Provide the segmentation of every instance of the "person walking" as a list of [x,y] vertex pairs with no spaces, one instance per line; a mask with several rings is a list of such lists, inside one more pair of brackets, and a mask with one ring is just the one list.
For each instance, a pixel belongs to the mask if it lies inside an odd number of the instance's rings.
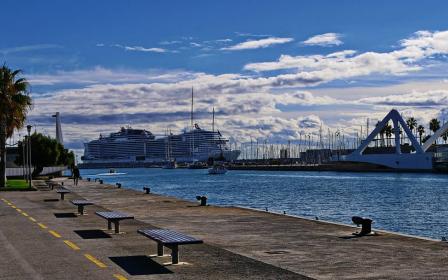
[[74,185],[76,186],[78,185],[78,181],[80,177],[80,172],[77,166],[74,166],[73,170],[73,174],[71,175],[73,175]]

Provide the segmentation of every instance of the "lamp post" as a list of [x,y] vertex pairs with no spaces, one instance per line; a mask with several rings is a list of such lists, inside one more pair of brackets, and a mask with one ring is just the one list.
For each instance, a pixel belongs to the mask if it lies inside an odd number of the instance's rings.
[[28,174],[29,178],[28,182],[29,184],[29,188],[31,188],[32,183],[31,164],[31,140],[30,135],[32,126],[31,125],[27,125],[28,139],[28,168],[29,172]]

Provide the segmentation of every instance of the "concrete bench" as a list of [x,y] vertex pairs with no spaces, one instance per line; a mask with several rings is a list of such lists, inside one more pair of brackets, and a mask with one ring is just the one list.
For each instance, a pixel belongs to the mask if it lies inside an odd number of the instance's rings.
[[70,190],[63,188],[59,188],[55,191],[60,194],[61,198],[59,199],[64,200],[65,193],[66,194],[70,193]]
[[114,223],[115,229],[115,233],[119,234],[119,222],[122,220],[130,219],[134,219],[134,217],[130,215],[124,213],[113,211],[105,211],[101,212],[96,212],[95,214],[107,220],[108,224],[108,230],[112,230],[111,223]]
[[93,205],[93,203],[87,200],[71,200],[71,203],[76,206],[78,207],[78,214],[80,215],[84,215],[84,207],[89,205]]
[[148,238],[149,238],[157,242],[158,246],[157,253],[158,256],[164,256],[164,246],[169,248],[171,250],[172,264],[179,264],[179,252],[178,247],[179,245],[194,244],[200,244],[204,241],[170,230],[164,229],[141,229],[137,231],[137,232]]

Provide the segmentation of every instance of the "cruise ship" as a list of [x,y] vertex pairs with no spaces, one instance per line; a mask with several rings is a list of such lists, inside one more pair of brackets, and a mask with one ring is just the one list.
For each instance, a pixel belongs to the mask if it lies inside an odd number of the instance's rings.
[[223,158],[228,161],[236,160],[240,154],[240,150],[231,150],[229,147],[229,140],[223,137],[219,131],[201,129],[196,123],[192,129],[183,131],[181,134],[174,135],[170,133],[162,137],[157,137],[147,130],[137,129],[122,127],[120,131],[113,133],[106,137],[102,135],[97,139],[84,144],[84,156],[81,158],[84,165],[109,166],[112,164],[135,166],[135,163],[158,164],[170,161],[175,161],[179,163],[197,162],[198,161],[205,162],[212,158]]

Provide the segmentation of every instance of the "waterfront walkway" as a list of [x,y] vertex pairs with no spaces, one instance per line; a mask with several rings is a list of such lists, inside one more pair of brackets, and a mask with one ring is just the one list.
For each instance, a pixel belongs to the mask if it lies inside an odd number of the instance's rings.
[[[0,193],[0,233],[0,279],[115,279],[189,279],[304,279],[308,277],[320,279],[445,279],[448,274],[447,262],[448,243],[427,240],[380,232],[379,236],[352,238],[353,227],[303,219],[258,211],[229,207],[200,207],[195,203],[153,194],[147,195],[142,192],[84,181],[76,188],[66,181],[66,187],[73,191],[64,201],[54,200],[60,197],[53,191]],[[136,230],[145,227],[157,227],[175,230],[204,240],[205,244],[185,246],[180,249],[182,265],[164,265],[171,259],[148,257],[156,252],[156,243],[137,234]],[[107,224],[92,213],[105,209],[122,211],[135,216],[135,220],[124,221],[120,227],[127,234],[111,235],[103,233]],[[93,201],[96,205],[87,207],[88,216],[75,216],[76,208],[67,200],[83,198]],[[199,194],[192,194],[192,199]]]

